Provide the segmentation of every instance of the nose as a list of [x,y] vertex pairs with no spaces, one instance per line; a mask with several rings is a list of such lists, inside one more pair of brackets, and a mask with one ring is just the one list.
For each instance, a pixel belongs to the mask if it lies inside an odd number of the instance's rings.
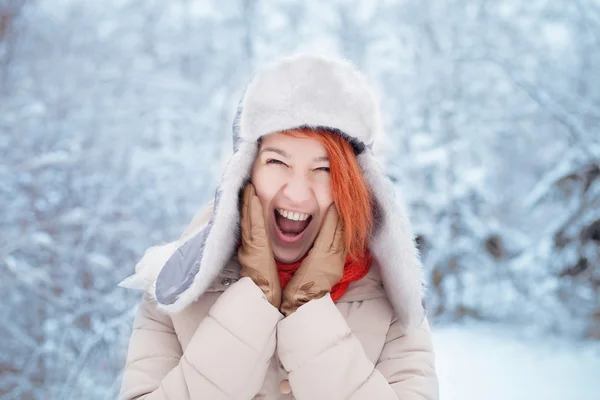
[[309,183],[304,177],[300,176],[292,176],[285,185],[283,189],[283,194],[292,204],[296,204],[301,205],[310,201],[312,197],[312,188]]

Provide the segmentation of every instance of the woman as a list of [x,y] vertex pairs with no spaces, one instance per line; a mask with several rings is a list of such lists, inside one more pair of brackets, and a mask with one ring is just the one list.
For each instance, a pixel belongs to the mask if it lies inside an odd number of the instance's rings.
[[178,241],[148,250],[136,267],[136,273],[121,285],[146,290],[134,323],[121,390],[120,399],[438,399],[438,387],[429,327],[422,308],[423,276],[408,219],[375,161],[371,148],[379,127],[378,107],[360,74],[345,61],[303,55],[285,58],[256,75],[246,90],[234,123],[235,151],[226,168],[214,204],[198,214]]

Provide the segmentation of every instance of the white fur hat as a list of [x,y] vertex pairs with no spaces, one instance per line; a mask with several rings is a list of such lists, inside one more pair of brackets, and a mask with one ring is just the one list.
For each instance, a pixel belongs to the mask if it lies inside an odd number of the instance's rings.
[[309,55],[296,55],[284,58],[258,72],[251,81],[240,103],[234,124],[234,153],[227,164],[215,197],[213,213],[209,223],[200,231],[179,245],[162,267],[155,284],[155,295],[160,308],[170,313],[178,312],[193,302],[208,289],[225,265],[235,255],[239,234],[239,193],[249,178],[258,149],[258,139],[267,134],[302,127],[323,128],[340,134],[352,144],[364,176],[374,196],[375,224],[369,248],[379,266],[386,293],[405,329],[417,325],[424,316],[422,301],[424,293],[423,274],[411,227],[402,201],[395,196],[394,188],[382,172],[372,152],[372,146],[381,129],[378,104],[361,74],[348,61]]

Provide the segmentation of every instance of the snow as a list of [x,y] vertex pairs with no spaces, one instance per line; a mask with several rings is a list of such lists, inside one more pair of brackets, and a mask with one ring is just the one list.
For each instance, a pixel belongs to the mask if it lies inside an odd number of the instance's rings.
[[469,323],[464,325],[432,326],[437,369],[440,382],[440,398],[446,400],[533,400],[537,399],[550,400],[600,400],[600,343],[574,343],[564,339],[555,338],[527,332],[520,328],[486,323]]
[[58,151],[50,153],[41,155],[36,157],[29,161],[27,167],[32,170],[46,168],[54,166],[59,166],[72,160],[71,155],[64,151]]
[[52,237],[46,232],[39,231],[34,233],[31,236],[31,241],[39,245],[49,247],[53,245],[54,241]]

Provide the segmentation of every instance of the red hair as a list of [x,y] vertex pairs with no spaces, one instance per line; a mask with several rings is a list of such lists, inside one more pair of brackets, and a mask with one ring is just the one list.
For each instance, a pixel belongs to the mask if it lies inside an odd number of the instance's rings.
[[284,134],[295,137],[305,137],[317,140],[324,146],[328,154],[332,189],[334,202],[344,227],[344,238],[346,250],[353,260],[360,260],[366,256],[369,237],[373,223],[372,200],[370,191],[365,181],[352,146],[349,142],[336,133],[325,130],[316,130],[309,128],[301,128],[283,132]]

